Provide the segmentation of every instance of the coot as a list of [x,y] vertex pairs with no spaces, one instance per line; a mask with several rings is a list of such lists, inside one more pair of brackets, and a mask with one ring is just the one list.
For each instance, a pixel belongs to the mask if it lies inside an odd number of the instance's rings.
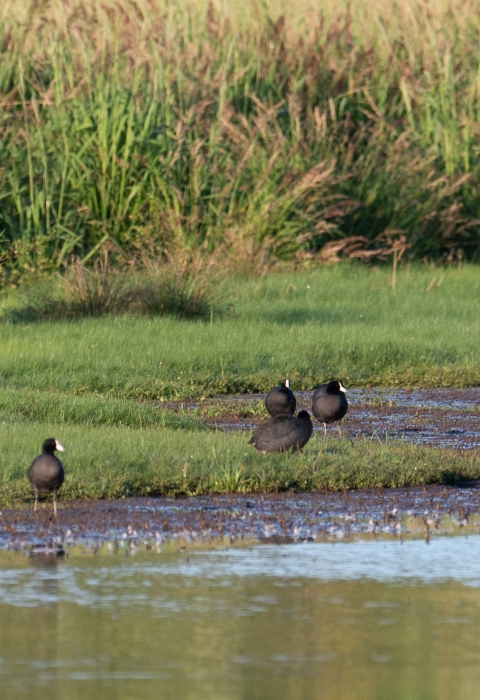
[[[326,424],[339,421],[346,415],[348,408],[348,402],[346,396],[346,390],[339,381],[334,380],[317,388],[313,393],[312,402],[312,411],[316,419],[324,424],[324,433],[326,436]],[[340,426],[338,426],[339,434],[341,434]]]
[[303,410],[298,413],[297,417],[286,414],[274,416],[265,423],[257,428],[249,442],[258,450],[264,452],[280,452],[292,449],[298,450],[303,448],[310,438],[313,432],[313,426],[309,413]]
[[280,386],[274,387],[267,395],[265,399],[265,406],[269,414],[272,416],[284,414],[288,414],[293,415],[296,408],[296,400],[294,394],[291,390],[289,380],[285,379]]
[[42,450],[42,454],[35,458],[28,470],[27,476],[34,490],[35,495],[34,512],[36,512],[38,504],[39,493],[53,493],[53,504],[55,517],[57,515],[56,500],[56,495],[64,480],[64,470],[61,461],[54,455],[54,451],[64,451],[63,447],[55,438],[47,438],[43,444]]

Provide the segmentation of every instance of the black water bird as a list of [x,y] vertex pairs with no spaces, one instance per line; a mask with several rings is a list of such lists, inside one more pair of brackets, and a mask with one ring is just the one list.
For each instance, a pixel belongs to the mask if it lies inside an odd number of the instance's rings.
[[281,385],[273,388],[267,395],[265,399],[265,406],[269,414],[272,416],[287,414],[293,415],[296,408],[296,399],[294,394],[290,388],[290,383],[288,379],[284,379]]
[[[346,390],[339,381],[334,380],[326,384],[323,384],[314,391],[312,399],[312,411],[316,419],[324,425],[324,435],[326,435],[327,428],[327,424],[340,421],[346,414],[348,410],[348,402],[346,396]],[[339,434],[341,435],[340,425],[338,425]]]
[[308,411],[301,410],[296,417],[286,414],[274,416],[255,430],[252,437],[249,442],[258,450],[264,452],[283,452],[291,449],[296,450],[302,449],[311,437],[313,432],[313,425]]
[[61,461],[54,454],[55,451],[64,451],[63,447],[55,438],[49,438],[44,441],[42,449],[42,454],[36,457],[33,461],[27,472],[27,476],[34,490],[35,495],[34,512],[36,513],[40,493],[53,493],[53,499],[54,515],[57,516],[56,499],[57,492],[63,483],[64,479],[64,470]]

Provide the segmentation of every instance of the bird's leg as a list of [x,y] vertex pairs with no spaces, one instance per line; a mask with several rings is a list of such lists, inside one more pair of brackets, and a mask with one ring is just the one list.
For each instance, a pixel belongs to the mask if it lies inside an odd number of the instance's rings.
[[34,492],[35,496],[34,505],[34,514],[36,514],[38,505],[39,492],[35,489]]
[[327,433],[327,425],[326,423],[322,424],[324,425],[324,437],[326,437]]
[[56,498],[56,491],[53,491],[53,506],[55,519],[57,517],[57,513]]
[[338,424],[337,427],[338,427],[339,437],[343,436],[342,435],[340,424]]

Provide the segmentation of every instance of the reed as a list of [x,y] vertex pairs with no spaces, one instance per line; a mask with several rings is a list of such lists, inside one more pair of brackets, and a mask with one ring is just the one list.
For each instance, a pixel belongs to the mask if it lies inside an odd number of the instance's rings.
[[276,260],[388,257],[403,236],[409,247],[405,257],[425,257],[445,260],[478,259],[480,236],[478,201],[479,63],[477,40],[480,22],[475,1],[442,3],[434,0],[359,4],[296,3],[293,10],[279,0],[242,4],[242,14],[234,6],[198,0],[175,4],[161,0],[113,1],[73,0],[3,2],[0,18],[0,193],[0,260],[4,279],[56,268],[75,254],[84,263],[112,245],[130,258],[148,250],[153,260],[166,260],[179,249],[217,257],[224,265],[260,269]]

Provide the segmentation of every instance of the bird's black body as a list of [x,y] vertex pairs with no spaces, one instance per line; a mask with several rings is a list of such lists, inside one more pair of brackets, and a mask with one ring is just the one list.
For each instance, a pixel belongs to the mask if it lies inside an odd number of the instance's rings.
[[63,447],[53,438],[48,438],[44,443],[42,449],[42,454],[35,458],[28,470],[27,476],[35,492],[35,503],[34,510],[36,511],[39,493],[53,493],[54,505],[54,511],[56,515],[56,494],[58,490],[62,485],[64,480],[64,470],[61,461],[54,455],[54,451],[58,449],[63,451]]
[[265,399],[265,406],[269,414],[272,416],[287,414],[293,415],[296,408],[296,399],[293,393],[289,387],[289,380],[285,379],[280,386],[274,387],[267,395]]
[[312,402],[312,411],[315,417],[318,421],[323,423],[326,431],[326,424],[340,421],[346,414],[348,410],[348,402],[346,396],[346,391],[339,381],[334,380],[317,388],[313,393]]
[[249,443],[255,446],[256,449],[263,452],[280,452],[292,449],[302,449],[310,438],[313,432],[313,427],[309,413],[306,411],[300,411],[297,417],[286,414],[274,416],[268,421],[256,429]]

